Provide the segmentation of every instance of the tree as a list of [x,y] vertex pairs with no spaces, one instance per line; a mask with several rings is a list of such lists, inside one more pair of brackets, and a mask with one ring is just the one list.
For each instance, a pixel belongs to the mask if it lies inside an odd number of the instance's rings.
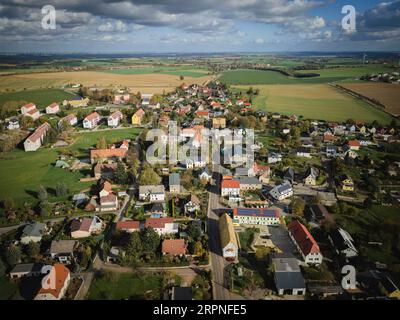
[[127,246],[127,254],[133,258],[135,260],[140,256],[143,250],[142,241],[139,232],[133,232],[130,236],[129,242]]
[[141,172],[139,179],[139,185],[156,185],[160,183],[161,179],[155,171],[149,166],[149,167],[143,169]]
[[123,184],[127,183],[128,177],[128,175],[125,168],[124,164],[120,161],[119,161],[117,165],[117,167],[115,173],[115,179],[117,183],[122,184]]
[[201,234],[200,230],[195,225],[191,224],[189,224],[186,229],[187,234],[193,239],[197,241],[199,238]]
[[204,253],[204,249],[202,243],[199,241],[197,241],[194,245],[194,255],[199,256],[200,256]]
[[46,190],[43,186],[44,185],[40,185],[39,187],[38,194],[37,193],[38,199],[42,202],[43,202],[47,201],[48,197],[48,194]]
[[291,205],[291,210],[292,214],[297,214],[295,215],[303,216],[304,212],[305,206],[306,205],[304,200],[300,198],[296,198],[292,200]]
[[43,218],[49,217],[51,209],[49,203],[45,201],[42,202],[40,202],[39,206],[40,212],[40,216]]
[[106,140],[104,136],[101,136],[98,140],[96,146],[97,149],[107,149],[107,144]]
[[153,253],[157,251],[160,244],[160,238],[156,231],[152,228],[146,228],[141,235],[142,245],[143,247],[143,251],[149,253],[153,252]]
[[21,253],[20,249],[16,245],[12,244],[7,248],[6,253],[6,261],[8,265],[12,266],[20,262],[21,258]]
[[57,197],[59,197],[64,196],[68,194],[68,189],[65,183],[64,182],[60,182],[56,185],[55,189]]
[[6,198],[3,202],[3,204],[5,211],[11,211],[15,208],[15,204],[12,198]]
[[27,246],[26,251],[29,256],[29,257],[34,258],[38,255],[39,255],[40,251],[40,246],[36,243],[32,241],[31,240]]

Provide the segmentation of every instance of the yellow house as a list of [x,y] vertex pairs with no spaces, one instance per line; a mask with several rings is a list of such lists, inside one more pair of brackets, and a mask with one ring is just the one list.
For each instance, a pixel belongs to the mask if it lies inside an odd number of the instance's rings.
[[213,128],[218,128],[216,129],[221,128],[226,128],[226,119],[224,118],[213,118]]
[[143,117],[145,113],[143,110],[144,109],[139,108],[141,109],[139,109],[133,114],[132,119],[132,124],[135,125],[141,125],[141,122]]
[[347,176],[343,176],[341,180],[342,191],[347,191],[351,192],[354,191],[354,184],[353,180],[349,177]]
[[66,100],[62,103],[65,105],[70,105],[74,108],[81,107],[85,107],[87,106],[89,102],[89,98],[79,98],[71,100]]

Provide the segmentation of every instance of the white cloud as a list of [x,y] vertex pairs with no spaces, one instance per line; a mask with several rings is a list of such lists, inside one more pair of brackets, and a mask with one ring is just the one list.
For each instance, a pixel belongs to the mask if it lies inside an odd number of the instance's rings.
[[253,41],[257,44],[261,44],[260,45],[265,43],[265,40],[261,38],[258,38]]

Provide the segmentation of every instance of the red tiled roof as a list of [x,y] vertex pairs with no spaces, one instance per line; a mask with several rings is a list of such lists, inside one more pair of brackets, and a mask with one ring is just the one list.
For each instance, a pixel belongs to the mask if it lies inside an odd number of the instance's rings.
[[94,149],[90,151],[90,155],[91,159],[98,158],[105,158],[118,157],[122,158],[126,156],[127,150],[128,149],[122,148],[114,148],[112,149]]
[[350,140],[348,143],[349,146],[354,147],[360,147],[360,142],[357,140]]
[[222,181],[221,186],[222,189],[227,188],[240,188],[240,181],[231,179],[227,179]]
[[147,218],[145,222],[145,226],[146,228],[151,227],[155,229],[162,228],[164,228],[166,223],[173,223],[174,219],[172,218]]
[[[64,286],[65,282],[67,278],[70,273],[69,269],[64,266],[63,264],[59,263],[54,265],[50,273],[50,275],[47,281],[48,285],[54,288],[46,288],[46,289],[42,287],[38,292],[38,294],[50,294],[54,296],[55,298],[59,298],[61,291]],[[53,274],[55,278],[51,278]]]
[[198,110],[197,112],[196,110],[196,115],[199,116],[208,116],[209,114],[210,113],[206,110]]
[[31,109],[33,110],[29,110],[27,113],[31,115],[35,114],[39,112],[37,109]]
[[29,140],[33,142],[34,142],[41,138],[51,127],[49,123],[46,122],[44,123],[38,127],[32,135],[28,137],[28,141]]
[[134,116],[141,117],[145,114],[144,110],[140,108],[141,109],[139,109],[135,112]]
[[306,227],[297,220],[294,220],[289,224],[288,229],[289,231],[292,235],[303,253],[306,256],[311,253],[319,253],[320,251],[319,247],[315,240]]
[[98,117],[100,117],[98,113],[96,112],[94,112],[90,114],[84,119],[90,121],[91,121]]
[[123,116],[121,112],[120,111],[116,111],[109,116],[109,117],[113,119],[121,119]]
[[59,104],[54,102],[48,106],[48,108],[52,108],[52,109],[60,106],[59,105]]
[[36,108],[36,105],[33,103],[29,103],[25,105],[22,107],[28,108],[32,108],[32,107]]
[[167,239],[162,242],[162,253],[165,254],[178,255],[185,254],[186,252],[186,247],[187,247],[184,240],[182,239]]
[[140,227],[140,221],[136,220],[128,220],[124,221],[118,221],[116,224],[116,229],[119,230],[124,230],[139,229]]

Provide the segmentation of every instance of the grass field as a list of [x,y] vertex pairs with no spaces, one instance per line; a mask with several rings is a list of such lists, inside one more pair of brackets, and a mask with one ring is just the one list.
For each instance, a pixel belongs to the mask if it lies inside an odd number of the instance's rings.
[[184,67],[179,66],[175,67],[152,67],[134,68],[118,69],[108,70],[102,71],[106,73],[119,74],[131,75],[135,74],[139,75],[144,74],[163,74],[180,76],[197,78],[200,77],[204,77],[208,73],[205,69],[196,68],[193,66]]
[[[362,101],[340,92],[328,85],[322,84],[314,85],[276,85],[254,86],[260,90],[259,95],[254,98],[254,104],[257,108],[270,112],[276,112],[289,115],[294,114],[300,115],[307,119],[314,119],[334,121],[346,121],[347,119],[352,118],[357,121],[371,122],[375,120],[381,123],[390,123],[392,117],[384,112],[373,107]],[[248,87],[237,87],[243,90]]]
[[[58,155],[57,149],[43,148],[35,152],[26,152],[19,149],[5,154],[0,157],[0,175],[2,179],[0,186],[0,200],[7,198],[13,198],[18,204],[27,201],[32,203],[36,202],[35,195],[40,184],[47,188],[53,188],[59,181],[63,181],[68,187],[71,194],[79,191],[89,186],[89,184],[79,182],[79,179],[84,177],[87,172],[69,172],[59,168],[55,168],[54,164],[57,159]],[[109,143],[119,141],[125,138],[130,139],[134,139],[141,129],[122,129],[102,132],[80,133],[77,137],[75,143],[68,147],[69,150],[79,150],[82,156],[88,156],[88,148],[94,146],[100,136],[104,135]]]
[[273,84],[315,84],[335,82],[339,81],[339,82],[348,80],[352,81],[362,75],[370,73],[387,72],[391,72],[395,69],[380,65],[371,65],[369,66],[342,67],[338,68],[315,70],[307,70],[295,71],[298,73],[317,73],[321,75],[319,77],[305,78],[299,78],[289,77],[275,71],[245,70],[237,70],[227,71],[220,75],[219,80],[225,83],[233,85],[250,85]]
[[395,84],[394,84],[367,82],[362,83],[355,83],[343,84],[342,86],[368,98],[373,99],[380,102],[385,106],[387,111],[395,115],[400,115],[400,86]]
[[37,88],[44,88],[51,87],[58,88],[63,85],[70,83],[79,83],[87,87],[94,86],[110,88],[114,88],[118,86],[128,87],[134,91],[139,91],[149,93],[161,93],[164,91],[171,91],[184,82],[187,84],[202,84],[211,79],[211,76],[205,74],[199,77],[193,77],[185,76],[184,81],[180,80],[180,76],[172,74],[117,74],[104,72],[84,71],[79,71],[75,72],[65,72],[41,73],[18,75],[0,77],[0,90],[19,90]]
[[115,279],[110,280],[106,277],[102,278],[98,278],[93,281],[89,290],[87,299],[91,300],[112,300],[131,299],[136,300],[149,298],[160,299],[162,294],[162,275],[158,274],[127,274],[115,274]]
[[42,89],[38,90],[31,90],[15,92],[5,93],[0,94],[0,105],[2,105],[6,102],[12,100],[20,101],[22,100],[35,103],[39,109],[43,109],[53,102],[61,102],[66,99],[70,99],[74,97],[74,95],[63,90],[57,89]]

